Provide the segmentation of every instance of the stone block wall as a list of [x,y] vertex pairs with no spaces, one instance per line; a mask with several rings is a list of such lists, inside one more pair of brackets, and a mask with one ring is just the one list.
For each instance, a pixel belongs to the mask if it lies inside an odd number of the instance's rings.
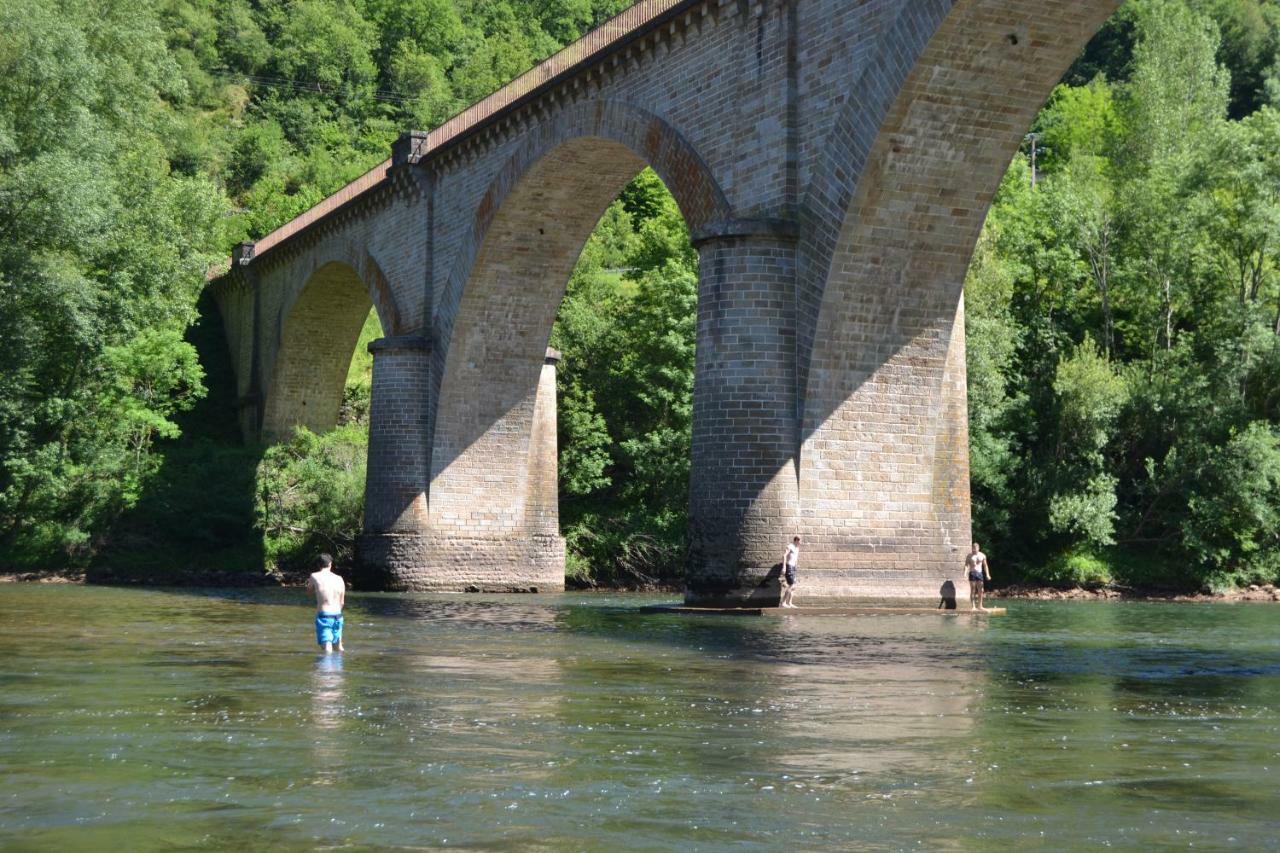
[[965,593],[960,561],[970,535],[962,291],[964,272],[992,196],[1031,119],[1071,60],[1120,0],[689,0],[656,26],[487,120],[441,150],[422,152],[420,135],[400,144],[384,181],[232,273],[217,290],[241,376],[246,422],[279,434],[294,423],[323,424],[312,412],[330,408],[336,359],[303,344],[358,313],[356,293],[377,308],[389,339],[421,339],[424,349],[378,353],[364,557],[390,587],[430,589],[548,587],[563,572],[546,438],[554,435],[544,348],[570,272],[591,229],[622,187],[647,163],[663,177],[685,214],[702,255],[694,416],[690,599],[732,601],[773,596],[764,580],[791,535],[803,536],[801,596],[936,596],[948,581]]
[[459,534],[424,533],[364,535],[359,542],[359,563],[352,579],[357,589],[449,593],[472,592],[556,592],[564,589],[565,544],[561,536],[533,533],[516,537],[472,537]]
[[551,536],[558,536],[560,531],[558,506],[559,490],[558,470],[557,365],[560,359],[560,352],[548,348],[537,389],[529,447],[528,472],[528,485],[525,526],[528,531]]
[[364,530],[366,534],[406,534],[425,530],[428,524],[426,419],[429,408],[431,349],[428,340],[415,335],[374,340],[368,347],[374,357],[370,414],[369,445],[365,499]]
[[795,457],[797,449],[795,379],[794,241],[786,236],[755,235],[712,239],[702,244],[697,333],[691,497],[691,549],[688,582],[691,601],[728,602],[752,596],[780,559],[787,540],[797,529],[799,510]]

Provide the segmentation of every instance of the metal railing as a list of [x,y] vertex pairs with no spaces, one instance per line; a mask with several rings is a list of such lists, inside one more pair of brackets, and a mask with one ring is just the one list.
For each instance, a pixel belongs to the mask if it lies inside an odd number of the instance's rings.
[[254,256],[257,257],[323,218],[345,204],[377,186],[385,180],[391,165],[390,158],[298,216],[254,242]]
[[427,152],[439,148],[526,96],[561,74],[607,50],[661,16],[680,6],[693,5],[689,0],[641,0],[534,67],[492,94],[459,113],[428,134]]
[[[603,54],[662,16],[680,7],[697,5],[698,0],[642,0],[537,65],[494,93],[462,111],[428,133],[425,147],[419,153],[426,155],[447,145],[536,91],[561,75]],[[358,197],[380,185],[387,177],[392,162],[388,159],[308,210],[256,241],[253,256],[258,257]]]

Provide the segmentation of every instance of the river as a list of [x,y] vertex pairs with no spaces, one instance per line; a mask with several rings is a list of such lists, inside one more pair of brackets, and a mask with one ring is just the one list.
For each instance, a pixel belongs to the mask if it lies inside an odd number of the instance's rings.
[[356,595],[348,603],[345,656],[317,656],[308,612],[300,591],[174,591],[7,584],[0,587],[0,848],[8,850],[313,849],[317,847],[626,850],[903,849],[957,850],[1187,847],[1273,850],[1280,835],[1280,609],[1264,605],[1012,601],[1005,617],[893,616],[773,619],[639,614],[638,605],[663,599],[601,595],[434,597]]

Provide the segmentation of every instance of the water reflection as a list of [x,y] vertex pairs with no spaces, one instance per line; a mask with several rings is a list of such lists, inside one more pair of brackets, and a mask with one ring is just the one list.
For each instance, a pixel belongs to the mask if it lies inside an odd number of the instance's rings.
[[345,750],[342,741],[342,725],[346,702],[346,687],[344,673],[344,656],[340,654],[318,654],[313,669],[311,689],[311,724],[313,728],[313,766],[315,770],[313,785],[332,785],[339,777],[344,764]]

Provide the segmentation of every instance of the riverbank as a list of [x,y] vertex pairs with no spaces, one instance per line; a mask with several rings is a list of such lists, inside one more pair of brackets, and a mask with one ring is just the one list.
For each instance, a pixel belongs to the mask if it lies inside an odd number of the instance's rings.
[[[196,587],[282,587],[299,586],[307,580],[304,572],[291,574],[275,571],[268,573],[221,571],[198,573],[187,572],[130,574],[98,570],[52,570],[0,572],[0,583],[73,584],[113,586]],[[1146,590],[1113,586],[1092,588],[1080,587],[1053,587],[1016,584],[990,591],[988,599],[1079,601],[1255,602],[1280,602],[1280,587],[1271,584],[1255,585],[1217,593],[1193,593],[1164,590]],[[584,584],[570,577],[566,583],[566,590],[576,592],[679,594],[684,591],[678,586],[666,584],[608,586],[599,584]]]
[[182,572],[124,573],[96,569],[86,570],[67,569],[42,571],[0,571],[0,583],[71,584],[109,586],[170,587],[236,587],[251,588],[300,585],[305,582],[306,575],[291,576],[278,572],[220,571],[193,573]]
[[[69,569],[33,571],[0,570],[0,583],[73,584],[110,586],[173,587],[290,587],[304,585],[308,571],[287,572],[279,570],[264,572],[226,570],[130,571],[126,572],[96,567],[88,570]],[[579,578],[568,577],[565,590],[573,592],[628,593],[645,594],[683,594],[682,586],[658,582],[618,584],[614,585],[586,582]]]
[[1274,585],[1255,585],[1222,592],[1210,593],[1196,592],[1192,593],[1163,590],[1145,590],[1110,586],[1094,588],[1078,587],[1062,588],[1039,586],[1013,585],[992,591],[987,597],[1001,599],[1100,601],[1104,600],[1131,601],[1220,602],[1280,602],[1280,589]]

